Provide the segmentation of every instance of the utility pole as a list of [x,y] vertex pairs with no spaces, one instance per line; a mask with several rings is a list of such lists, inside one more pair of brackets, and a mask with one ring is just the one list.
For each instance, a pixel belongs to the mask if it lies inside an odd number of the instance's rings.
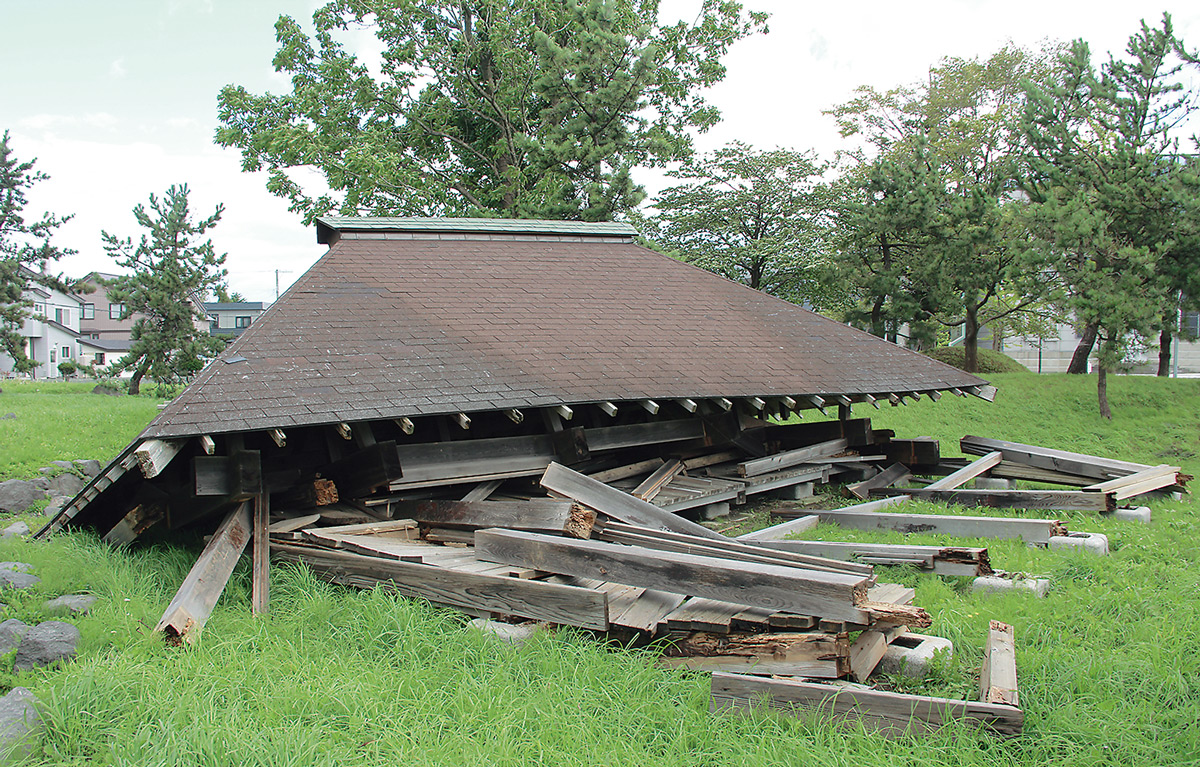
[[289,270],[281,270],[277,269],[274,270],[275,276],[275,300],[278,301],[280,294],[280,286],[279,277],[281,273],[286,273],[288,274],[293,273]]

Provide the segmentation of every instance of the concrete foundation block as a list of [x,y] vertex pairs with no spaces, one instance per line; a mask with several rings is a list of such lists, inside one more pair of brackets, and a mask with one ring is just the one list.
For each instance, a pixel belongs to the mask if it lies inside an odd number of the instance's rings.
[[1011,479],[983,477],[978,477],[973,480],[973,487],[977,489],[996,490],[1010,490],[1015,489],[1016,481]]
[[773,496],[780,499],[787,500],[802,500],[813,496],[813,483],[809,482],[805,482],[786,487],[773,491]]
[[525,644],[543,628],[541,624],[530,623],[524,624],[512,624],[480,618],[476,618],[470,621],[467,625],[471,628],[493,637],[498,640],[515,645]]
[[731,508],[729,502],[719,502],[706,505],[702,508],[701,513],[703,519],[710,520],[725,516],[730,513]]
[[1122,508],[1118,508],[1110,517],[1120,520],[1141,522],[1148,525],[1152,519],[1152,513],[1150,508],[1145,506],[1137,506],[1139,507]]
[[1051,536],[1048,546],[1050,550],[1062,550],[1077,549],[1103,556],[1109,554],[1109,545],[1107,535],[1099,533],[1073,532],[1065,536]]
[[944,638],[920,634],[907,633],[896,638],[888,647],[874,673],[895,674],[916,678],[924,678],[928,673],[929,667],[936,654],[940,652],[949,657],[953,656],[953,642]]
[[998,572],[994,575],[977,577],[973,580],[971,590],[980,593],[991,593],[1015,591],[1029,591],[1039,598],[1045,597],[1049,589],[1049,579],[1016,577],[1005,573]]

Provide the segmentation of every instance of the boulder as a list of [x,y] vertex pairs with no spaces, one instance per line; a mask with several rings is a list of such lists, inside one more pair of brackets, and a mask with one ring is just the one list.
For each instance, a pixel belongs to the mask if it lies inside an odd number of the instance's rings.
[[83,615],[89,612],[91,608],[98,600],[97,596],[85,594],[68,594],[46,601],[43,607],[47,613],[53,615]]
[[44,490],[39,488],[35,482],[15,479],[0,482],[0,512],[23,512],[36,502],[46,497]]
[[6,527],[0,535],[0,539],[7,539],[15,537],[21,537],[29,535],[31,531],[27,523],[19,521]]
[[26,573],[30,572],[33,569],[31,564],[20,562],[0,562],[0,571],[12,571]]
[[48,517],[53,517],[57,515],[67,503],[71,500],[71,496],[60,496],[53,496],[48,504],[42,512]]
[[50,495],[63,495],[73,497],[87,484],[81,478],[74,474],[70,473],[63,473],[49,479],[49,485]]
[[102,470],[103,466],[100,461],[93,459],[82,459],[73,461],[75,467],[81,471],[89,478],[98,476]]
[[40,578],[29,573],[11,570],[0,570],[0,589],[11,589],[22,590],[30,588],[40,582]]
[[50,487],[49,479],[43,476],[39,476],[27,480],[38,489],[46,494]]
[[68,470],[72,470],[74,468],[74,464],[68,461],[62,460],[56,460],[51,462],[51,465],[57,467]]
[[24,671],[47,666],[74,659],[81,634],[74,625],[59,621],[47,621],[30,628],[20,642],[14,662],[14,670]]
[[0,420],[15,420],[17,417],[15,413],[10,413],[3,415],[5,416],[0,416]]
[[17,648],[25,634],[30,630],[30,626],[19,620],[15,619],[8,619],[0,623],[0,654],[8,653]]
[[36,707],[36,699],[31,691],[22,687],[16,687],[0,699],[0,762],[11,763],[29,756],[32,744],[30,735],[41,728],[41,719]]
[[99,394],[111,396],[123,396],[124,392],[117,389],[98,385],[93,388],[92,393],[95,394]]

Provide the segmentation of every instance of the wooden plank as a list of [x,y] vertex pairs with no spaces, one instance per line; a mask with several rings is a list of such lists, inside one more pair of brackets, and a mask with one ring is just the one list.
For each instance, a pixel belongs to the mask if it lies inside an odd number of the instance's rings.
[[739,476],[750,477],[806,463],[812,463],[823,457],[832,456],[847,449],[848,441],[842,437],[807,447],[776,454],[762,458],[746,461],[737,465],[737,472]]
[[867,630],[862,632],[850,647],[849,662],[851,678],[859,682],[864,682],[876,668],[886,652],[888,645],[897,637],[906,632],[906,628],[902,626],[894,626],[888,628]]
[[502,480],[491,480],[479,483],[466,494],[462,498],[463,501],[480,501],[485,500],[493,494],[502,484]]
[[644,527],[665,529],[720,540],[727,540],[724,536],[696,523],[684,519],[649,503],[583,475],[557,463],[552,463],[546,470],[541,480],[542,487],[571,498],[588,507],[621,521]]
[[265,493],[261,493],[253,499],[252,546],[251,611],[255,615],[265,615],[269,609],[269,536],[268,532],[269,512],[269,496]]
[[607,483],[655,471],[666,463],[660,458],[654,458],[594,473],[587,476],[597,481]]
[[396,507],[401,515],[436,526],[474,529],[491,527],[550,532],[588,539],[596,520],[596,512],[571,501],[548,499],[531,499],[526,501],[478,501],[472,502],[440,500],[411,501],[398,503]]
[[[347,498],[353,498],[367,495],[378,489],[388,487],[390,483],[405,476],[398,446],[395,441],[384,441],[365,446],[361,449],[319,469],[320,474],[333,480],[337,486],[340,495]],[[363,424],[364,431],[370,424]]]
[[938,441],[929,437],[920,437],[911,439],[892,439],[879,447],[888,457],[888,461],[901,463],[911,467],[926,467],[938,464],[940,460],[940,446]]
[[1181,468],[1162,464],[1133,474],[1085,486],[1082,490],[1092,492],[1111,492],[1147,481],[1170,478],[1170,481],[1157,487],[1161,487],[1178,483],[1177,475]]
[[1020,710],[1010,706],[895,693],[873,690],[846,689],[824,684],[715,672],[711,684],[711,710],[742,713],[766,709],[796,717],[830,717],[862,723],[887,735],[922,734],[938,729],[953,720],[974,724],[1004,736],[1020,735],[1023,725],[1023,715]]
[[227,456],[197,456],[192,459],[193,493],[196,497],[211,497],[226,496],[232,499],[247,500],[261,492],[263,483],[260,451],[238,450]]
[[745,610],[747,606],[719,600],[693,597],[682,604],[670,614],[664,617],[668,630],[677,631],[698,631],[718,633],[729,633],[734,616]]
[[268,534],[283,533],[287,533],[302,529],[314,524],[320,520],[321,514],[312,514],[304,516],[287,518],[276,522],[268,526]]
[[756,674],[781,674],[820,678],[836,678],[848,672],[851,648],[847,636],[818,633],[772,633],[766,634],[693,632],[671,644],[657,664],[663,667]]
[[980,681],[980,702],[1019,707],[1016,665],[1015,637],[1013,626],[997,621],[991,620]]
[[151,439],[142,442],[135,451],[137,463],[145,479],[151,479],[159,475],[180,451],[184,444],[185,440],[165,440]]
[[1116,501],[1121,501],[1158,490],[1184,484],[1176,480],[1184,475],[1175,474],[1146,479],[1134,484],[1128,484],[1115,490],[1112,494]]
[[1032,445],[967,435],[960,440],[960,449],[967,454],[980,455],[995,451],[1002,452],[1005,461],[1020,463],[1054,471],[1105,480],[1136,473],[1152,467],[1145,465],[1091,455],[1058,450]]
[[684,467],[683,462],[677,459],[671,459],[657,469],[634,489],[631,494],[635,497],[651,502],[662,488],[683,471]]
[[763,541],[759,545],[779,550],[835,559],[854,559],[874,565],[910,565],[939,574],[971,577],[992,574],[987,548],[978,548],[823,541],[795,540]]
[[155,631],[164,633],[168,643],[175,645],[194,642],[208,619],[227,583],[237,562],[250,539],[252,522],[250,503],[244,501],[228,514],[192,568],[156,626]]
[[[765,528],[738,536],[738,541],[752,542],[782,539],[788,535],[800,533],[815,527],[819,520],[810,517],[825,513],[814,510],[811,516],[802,516]],[[853,506],[847,507],[841,510],[853,509],[858,511],[866,512],[901,504],[907,502],[909,496],[895,496]]]
[[304,563],[327,579],[362,588],[380,586],[407,596],[451,605],[596,630],[609,629],[607,595],[594,590],[525,579],[460,572],[425,565],[386,560],[338,551],[331,551],[276,543],[271,550],[282,560]]
[[395,519],[386,521],[376,520],[366,522],[329,526],[318,528],[321,533],[344,535],[372,535],[394,533],[402,531],[412,531],[413,535],[408,537],[413,539],[417,537],[415,533],[418,525],[415,519]]
[[959,487],[974,478],[981,475],[999,464],[1002,460],[1002,453],[994,450],[968,465],[932,483],[924,489],[929,490],[950,490]]
[[856,601],[864,600],[869,579],[855,575],[745,562],[733,563],[727,560],[672,552],[641,550],[637,548],[588,540],[584,541],[523,532],[494,529],[476,531],[475,543],[477,556],[481,559],[559,573],[604,579],[671,592],[866,623],[870,620],[869,614],[856,606]]
[[872,497],[906,496],[920,500],[974,507],[1056,510],[1076,510],[1110,512],[1116,509],[1116,498],[1114,493],[1088,493],[1080,491],[1054,490],[996,490],[964,489],[942,490],[923,488],[880,488],[869,491]]
[[651,589],[644,589],[629,606],[610,619],[612,624],[653,633],[666,616],[676,608],[686,598],[682,595]]
[[114,546],[128,545],[144,532],[166,517],[169,505],[169,495],[148,483],[141,483],[132,498],[132,507],[103,538],[104,542]]
[[853,529],[876,529],[895,530],[906,533],[940,533],[954,536],[1007,539],[1020,539],[1027,543],[1047,544],[1051,535],[1066,535],[1066,529],[1058,520],[944,515],[911,514],[864,511],[859,506],[843,509],[817,512],[820,519]]
[[[995,478],[1024,480],[1083,487],[1094,483],[1095,479],[1049,470],[1003,460],[999,465],[990,470],[989,476]],[[943,458],[938,467],[926,470],[931,474],[949,474],[970,463],[966,458]]]
[[846,486],[845,490],[855,497],[865,500],[868,496],[871,489],[889,487],[907,481],[913,476],[906,465],[895,463],[867,480]]

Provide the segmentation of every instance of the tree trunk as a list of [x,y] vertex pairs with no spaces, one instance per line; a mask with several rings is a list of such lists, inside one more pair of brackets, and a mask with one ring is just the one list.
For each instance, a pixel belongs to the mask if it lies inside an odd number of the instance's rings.
[[870,318],[871,328],[871,333],[877,337],[884,338],[886,334],[886,330],[882,314],[883,305],[885,300],[883,296],[877,296],[872,306]]
[[145,368],[139,367],[134,372],[130,380],[128,391],[129,395],[138,395],[140,392],[140,383],[144,376],[146,371]]
[[1099,326],[1095,323],[1090,323],[1085,328],[1083,335],[1072,356],[1070,363],[1066,372],[1070,374],[1085,374],[1087,370],[1087,362],[1096,341]]
[[1172,352],[1173,330],[1170,325],[1165,322],[1160,333],[1157,376],[1162,377],[1169,377],[1171,364]]
[[1112,415],[1108,400],[1107,387],[1107,373],[1106,368],[1101,364],[1097,364],[1097,387],[1099,410],[1101,416],[1108,420],[1112,420]]
[[978,312],[978,307],[973,304],[968,304],[966,308],[964,328],[964,370],[969,373],[974,373],[978,371],[978,337],[979,333]]

